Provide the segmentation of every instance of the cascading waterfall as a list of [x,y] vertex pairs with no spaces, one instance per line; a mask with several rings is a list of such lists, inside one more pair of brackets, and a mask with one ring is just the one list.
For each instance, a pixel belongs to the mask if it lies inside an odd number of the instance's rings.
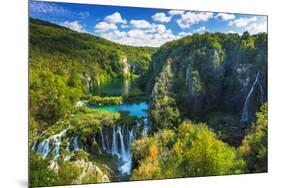
[[[102,127],[99,132],[100,144],[102,145],[102,149],[109,154],[113,156],[118,156],[118,169],[121,175],[130,175],[132,167],[132,155],[130,147],[136,138],[136,135],[134,127],[130,128],[126,128],[123,126],[117,125],[111,129],[113,130],[111,131],[108,129],[103,130]],[[60,154],[62,140],[62,136],[66,134],[67,130],[66,129],[57,134],[49,137],[38,143],[36,143],[32,146],[32,150],[38,152],[44,159],[51,153],[55,160]],[[64,138],[67,140],[67,144],[65,150],[71,153],[71,155],[64,156],[64,160],[68,160],[74,152],[80,149],[79,136],[74,136],[69,138]],[[142,136],[146,135],[149,128],[147,124],[147,118],[145,118],[143,122],[139,121],[136,126],[143,126],[143,131],[141,134]],[[72,149],[70,152],[70,147],[72,144]]]
[[[111,133],[110,131],[104,131],[100,130],[100,132],[101,144],[104,145],[103,150],[109,154],[114,155],[118,157],[118,170],[120,171],[121,175],[128,175],[131,173],[132,165],[132,156],[130,148],[131,145],[135,139],[135,134],[134,129],[128,130],[121,126],[116,126],[112,128],[112,133],[111,148],[108,139],[108,133]],[[103,139],[106,138],[105,140]]]
[[60,148],[61,142],[61,137],[65,135],[67,130],[65,129],[58,134],[51,136],[50,137],[45,139],[36,146],[37,143],[34,144],[32,148],[32,150],[38,152],[44,158],[46,158],[51,151],[51,147],[50,144],[51,140],[55,147],[54,148],[52,151],[53,156],[56,157],[59,155]]
[[253,92],[255,89],[257,85],[260,92],[260,103],[262,104],[264,101],[264,91],[260,82],[260,71],[258,71],[256,77],[255,81],[253,83],[244,103],[242,112],[241,119],[240,121],[247,122],[249,121],[250,112],[249,111],[249,103],[251,98],[253,94]]
[[120,157],[123,162],[127,160],[127,156],[125,151],[124,140],[122,132],[122,129],[119,125],[117,128],[117,133],[119,136],[121,148],[120,151]]
[[80,147],[79,146],[78,137],[76,136],[73,140],[73,146],[74,150],[72,151],[77,151]]
[[112,155],[117,155],[119,158],[117,144],[116,137],[116,133],[115,128],[114,126],[112,133],[112,145],[111,149],[112,147],[111,152]]

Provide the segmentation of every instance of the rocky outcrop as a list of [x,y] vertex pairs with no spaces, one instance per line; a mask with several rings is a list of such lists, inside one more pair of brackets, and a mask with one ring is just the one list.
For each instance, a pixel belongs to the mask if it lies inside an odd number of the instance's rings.
[[[210,112],[217,112],[228,113],[238,117],[243,121],[251,122],[254,121],[255,113],[259,108],[261,104],[267,101],[267,34],[261,34],[252,36],[245,34],[241,36],[234,34],[205,34],[190,36],[164,45],[153,55],[151,67],[153,77],[156,78],[160,75],[159,79],[154,79],[153,87],[151,87],[153,99],[157,97],[157,91],[167,91],[165,82],[159,82],[162,74],[165,74],[166,68],[171,60],[173,63],[171,77],[166,76],[165,79],[174,81],[174,89],[168,93],[174,93],[174,97],[181,112],[184,117],[197,120],[201,119],[205,119]],[[152,107],[157,103],[152,100]]]

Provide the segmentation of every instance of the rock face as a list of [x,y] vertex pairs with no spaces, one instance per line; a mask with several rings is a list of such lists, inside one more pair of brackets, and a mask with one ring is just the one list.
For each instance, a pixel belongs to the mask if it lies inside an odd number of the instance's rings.
[[88,162],[84,160],[77,160],[79,161],[75,161],[75,165],[82,169],[82,173],[77,179],[73,181],[73,184],[80,184],[86,181],[84,180],[88,178],[87,177],[95,175],[96,181],[99,182],[110,182],[109,175],[100,169],[98,166],[91,162]]
[[[161,88],[165,90],[165,83],[172,81],[175,85],[170,93],[174,93],[174,97],[183,116],[192,119],[204,119],[208,113],[218,111],[225,113],[229,113],[239,117],[243,121],[249,122],[254,121],[255,113],[263,102],[267,101],[267,34],[250,35],[246,32],[241,36],[234,34],[218,34],[193,35],[164,45],[153,55],[153,61],[150,69],[154,79],[150,82],[152,93],[152,103],[154,103],[155,94],[155,88]],[[170,69],[172,77],[165,77],[163,80],[162,76],[169,61],[173,62]]]

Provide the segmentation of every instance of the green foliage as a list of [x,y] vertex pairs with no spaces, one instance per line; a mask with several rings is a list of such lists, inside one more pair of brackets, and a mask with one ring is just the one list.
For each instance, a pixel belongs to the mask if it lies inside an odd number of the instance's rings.
[[214,133],[209,130],[205,124],[193,124],[189,122],[184,122],[179,126],[177,130],[162,130],[152,136],[154,137],[144,138],[136,141],[132,147],[134,160],[137,161],[137,167],[133,170],[132,179],[137,180],[156,178],[171,178],[195,176],[223,175],[228,174],[238,174],[244,172],[244,162],[238,150],[235,149],[217,139]]
[[248,172],[267,172],[268,164],[268,136],[267,138],[268,132],[268,106],[266,102],[261,108],[261,111],[256,113],[257,118],[256,122],[252,127],[249,134],[244,138],[242,145],[240,149],[247,164],[247,168]]
[[176,126],[180,120],[180,113],[177,107],[174,99],[170,97],[166,96],[162,97],[164,98],[158,98],[150,112],[152,123],[153,121],[153,127],[155,130],[160,129],[168,128],[172,128],[176,127]]
[[[88,79],[92,79],[92,86],[94,87],[113,79],[118,78],[126,78],[132,74],[126,70],[128,63],[135,66],[134,72],[141,74],[146,71],[151,58],[151,54],[157,49],[146,47],[133,47],[121,45],[92,35],[80,33],[71,30],[64,27],[31,18],[29,27],[30,35],[29,72],[30,106],[30,115],[33,122],[31,128],[37,129],[33,133],[40,134],[50,126],[71,111],[75,103],[82,97],[88,94]],[[30,136],[36,136],[33,134]]]
[[29,178],[30,185],[31,187],[44,186],[50,186],[55,184],[57,180],[57,177],[55,172],[49,169],[48,170],[49,162],[48,160],[44,160],[39,156],[36,154],[32,152],[31,152],[29,157],[30,165],[29,163],[29,168],[30,172],[28,173],[30,174]]
[[88,100],[88,104],[93,105],[99,106],[104,105],[114,105],[121,104],[123,100],[122,96],[114,97],[103,97],[97,96],[93,96]]

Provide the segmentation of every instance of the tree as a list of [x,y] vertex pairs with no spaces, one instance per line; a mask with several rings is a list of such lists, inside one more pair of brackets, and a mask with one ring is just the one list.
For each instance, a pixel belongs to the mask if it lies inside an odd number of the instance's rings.
[[50,186],[55,184],[57,180],[57,178],[56,173],[48,168],[49,164],[49,161],[47,160],[42,159],[40,156],[32,152],[31,154],[30,152],[30,159],[29,157],[30,165],[29,167],[30,171],[30,175],[29,179],[30,185],[31,187],[44,186]]
[[249,134],[245,137],[240,148],[247,165],[247,168],[248,172],[254,173],[261,172],[267,172],[268,164],[268,150],[267,152],[268,144],[267,136],[268,134],[268,104],[266,103],[261,107],[261,111],[256,113],[257,118],[256,122],[252,127]]

